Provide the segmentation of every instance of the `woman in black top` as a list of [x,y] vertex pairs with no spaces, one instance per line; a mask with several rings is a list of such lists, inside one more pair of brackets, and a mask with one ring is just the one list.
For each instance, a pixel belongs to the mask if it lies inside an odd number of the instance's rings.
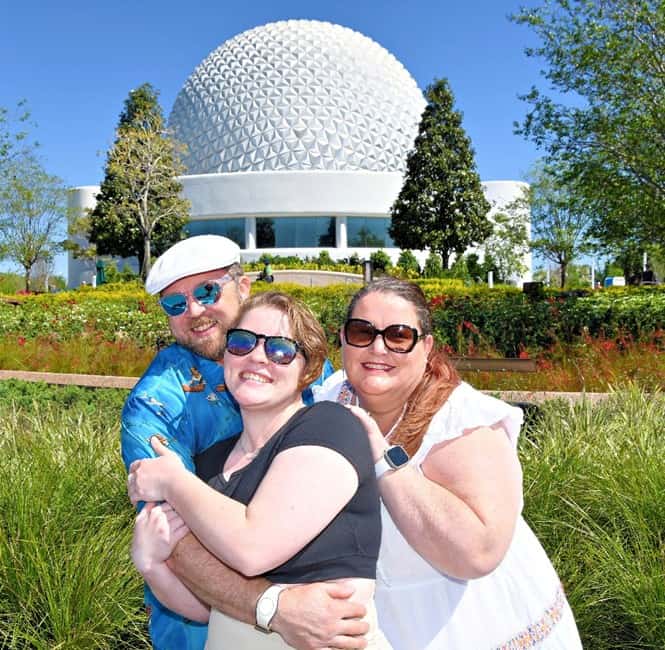
[[[178,458],[158,442],[152,443],[160,458],[137,461],[130,469],[130,497],[133,502],[166,500],[176,512],[167,511],[172,531],[182,519],[203,544],[223,561],[247,576],[263,575],[275,583],[289,585],[325,580],[352,581],[355,590],[353,598],[367,606],[370,626],[369,648],[389,648],[377,627],[373,599],[375,571],[380,539],[379,499],[372,456],[362,423],[346,408],[328,401],[305,408],[300,391],[319,375],[326,352],[325,334],[311,312],[302,304],[285,295],[271,292],[256,295],[243,304],[235,327],[228,331],[224,362],[226,386],[240,406],[244,429],[238,437],[219,442],[196,459],[198,478],[187,471]],[[214,610],[210,615],[208,648],[273,648],[287,647],[277,635],[267,636]],[[204,621],[207,611],[162,562],[144,577],[155,591],[177,596],[179,611],[185,616]]]

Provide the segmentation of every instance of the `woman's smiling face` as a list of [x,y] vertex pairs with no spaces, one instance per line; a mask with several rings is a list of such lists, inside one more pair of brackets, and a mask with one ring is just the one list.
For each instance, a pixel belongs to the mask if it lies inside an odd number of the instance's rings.
[[[422,377],[433,342],[431,335],[420,338],[410,353],[393,352],[386,348],[382,335],[378,335],[368,347],[361,348],[352,346],[346,342],[342,331],[342,351],[344,368],[351,384],[364,401],[374,401],[378,398],[403,402],[412,392]],[[393,293],[380,291],[374,291],[361,298],[354,307],[351,317],[369,321],[377,329],[381,330],[393,324],[403,324],[415,328],[419,333],[423,331],[418,319],[415,307],[409,302]]]
[[[305,363],[302,353],[298,352],[292,362],[287,365],[283,365],[270,361],[265,354],[265,340],[260,338],[255,348],[244,356],[234,355],[226,351],[224,355],[224,364],[225,382],[230,392],[242,408],[281,408],[300,399],[299,382]],[[268,336],[281,336],[293,339],[290,323],[286,314],[273,307],[259,306],[245,313],[235,327]]]

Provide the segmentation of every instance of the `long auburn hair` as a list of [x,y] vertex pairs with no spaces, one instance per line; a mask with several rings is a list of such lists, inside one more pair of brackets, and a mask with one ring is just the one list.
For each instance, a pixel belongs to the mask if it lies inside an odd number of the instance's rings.
[[[444,352],[434,344],[428,357],[422,378],[407,399],[407,406],[403,417],[390,441],[402,445],[410,455],[414,455],[420,445],[432,418],[445,402],[453,390],[462,380]],[[347,309],[347,319],[352,318],[355,307],[362,298],[372,293],[383,293],[395,295],[410,303],[414,307],[421,335],[428,335],[432,333],[432,323],[431,314],[427,300],[419,286],[407,281],[392,277],[382,277],[366,285],[354,295]]]

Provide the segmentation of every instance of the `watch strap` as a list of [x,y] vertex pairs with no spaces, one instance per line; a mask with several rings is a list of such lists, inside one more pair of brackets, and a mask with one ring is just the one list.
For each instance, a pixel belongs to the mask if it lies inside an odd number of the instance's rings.
[[384,474],[388,471],[394,469],[387,461],[383,455],[375,464],[375,473],[377,480]]
[[278,607],[279,595],[287,586],[273,584],[266,589],[257,600],[255,613],[256,619],[255,629],[267,633],[272,632],[270,625]]

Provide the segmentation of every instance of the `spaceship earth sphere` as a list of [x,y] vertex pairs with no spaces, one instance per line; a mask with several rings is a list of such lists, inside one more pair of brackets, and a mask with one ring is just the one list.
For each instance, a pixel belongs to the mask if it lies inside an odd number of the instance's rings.
[[370,38],[348,28],[325,22],[306,20],[287,20],[253,28],[226,41],[203,60],[186,81],[176,99],[168,122],[174,137],[187,146],[184,159],[188,174],[206,174],[226,172],[297,170],[363,170],[383,172],[403,171],[407,153],[411,149],[425,103],[422,93],[409,73],[393,55]]

